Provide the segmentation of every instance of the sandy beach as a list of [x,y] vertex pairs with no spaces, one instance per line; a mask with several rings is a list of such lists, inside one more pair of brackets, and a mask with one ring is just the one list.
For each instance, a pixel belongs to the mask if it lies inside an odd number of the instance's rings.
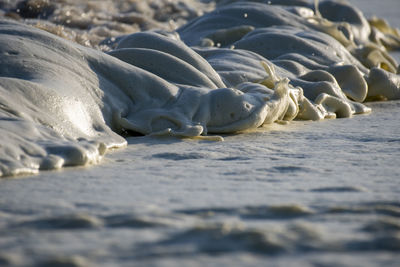
[[[233,134],[222,134],[224,141],[203,140],[187,138],[141,136],[127,137],[127,148],[113,150],[107,153],[99,164],[80,167],[69,167],[54,171],[43,171],[39,174],[0,179],[0,265],[7,266],[282,266],[398,266],[400,262],[400,185],[399,181],[400,133],[399,100],[365,103],[373,112],[340,119],[327,119],[320,121],[291,121],[285,124],[272,123],[256,129]],[[392,26],[400,28],[400,2],[393,0],[376,1],[354,0],[348,1],[363,10],[367,18],[373,15],[386,19]],[[393,56],[400,62],[400,52],[392,52]]]

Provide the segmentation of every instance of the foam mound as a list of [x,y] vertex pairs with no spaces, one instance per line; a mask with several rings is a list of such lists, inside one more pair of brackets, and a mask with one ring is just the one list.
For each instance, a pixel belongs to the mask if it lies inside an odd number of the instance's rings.
[[213,11],[195,19],[173,32],[162,30],[145,31],[123,36],[106,52],[83,46],[26,24],[10,20],[0,20],[0,177],[36,173],[40,170],[98,163],[108,149],[126,146],[123,136],[130,133],[149,135],[163,135],[207,138],[208,134],[231,133],[259,127],[264,124],[292,120],[320,120],[326,118],[346,117],[371,111],[362,102],[373,99],[400,99],[400,80],[397,63],[389,55],[387,50],[400,48],[400,36],[396,30],[376,19],[369,23],[356,8],[344,2],[323,1],[317,7],[307,1],[224,1]]

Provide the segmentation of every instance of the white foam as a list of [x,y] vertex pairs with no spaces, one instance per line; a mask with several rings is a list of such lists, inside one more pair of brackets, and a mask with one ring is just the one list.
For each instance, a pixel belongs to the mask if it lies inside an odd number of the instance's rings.
[[[371,111],[361,103],[368,98],[398,99],[400,95],[400,79],[397,70],[397,63],[388,55],[384,45],[392,48],[400,46],[400,37],[387,26],[370,26],[358,10],[347,4],[331,5],[324,1],[319,7],[320,14],[314,15],[313,5],[291,6],[280,6],[278,0],[271,4],[240,2],[221,6],[216,10],[190,22],[175,32],[153,31],[129,35],[115,41],[115,49],[106,54],[98,50],[84,47],[41,30],[10,20],[0,21],[0,64],[0,127],[2,134],[0,150],[0,176],[35,173],[40,169],[56,169],[65,166],[97,163],[108,148],[126,146],[126,141],[120,136],[129,131],[147,135],[168,135],[184,137],[196,137],[214,133],[229,133],[256,128],[266,123],[299,119],[314,120],[336,117],[346,117]],[[345,11],[353,15],[345,22],[339,21],[338,13]],[[368,39],[372,31],[374,39]]]

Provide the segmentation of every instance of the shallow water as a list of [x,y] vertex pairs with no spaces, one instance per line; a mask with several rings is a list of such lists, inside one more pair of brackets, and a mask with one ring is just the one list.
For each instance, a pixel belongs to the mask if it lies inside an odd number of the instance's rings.
[[[129,137],[127,149],[112,151],[105,155],[100,165],[88,167],[73,167],[57,171],[45,171],[35,176],[0,179],[0,265],[11,266],[148,266],[369,266],[398,266],[400,262],[400,191],[398,178],[400,153],[400,119],[397,115],[400,105],[399,101],[366,103],[372,109],[372,113],[345,119],[312,121],[293,121],[286,125],[269,124],[255,130],[233,135],[223,135],[225,142],[164,137]],[[393,1],[384,8],[371,8],[372,12],[384,18],[398,3]],[[386,16],[395,24],[397,17]]]
[[369,104],[374,110],[373,114],[357,116],[351,119],[331,120],[320,122],[294,122],[289,125],[271,125],[254,132],[225,137],[225,142],[217,142],[140,137],[128,139],[129,145],[126,149],[109,154],[101,165],[88,168],[67,169],[61,172],[45,172],[35,178],[2,180],[0,188],[1,218],[1,258],[12,265],[34,263],[38,266],[57,266],[66,261],[73,266],[130,266],[134,263],[141,266],[177,266],[198,265],[217,266],[225,263],[234,266],[252,266],[268,264],[274,266],[395,266],[399,264],[400,197],[398,183],[398,161],[400,157],[399,118],[395,115],[400,105],[398,101]]

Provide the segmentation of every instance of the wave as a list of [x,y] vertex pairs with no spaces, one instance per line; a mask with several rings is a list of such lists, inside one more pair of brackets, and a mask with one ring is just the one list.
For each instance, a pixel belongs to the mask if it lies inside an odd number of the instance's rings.
[[36,173],[40,170],[97,163],[108,149],[122,147],[127,144],[123,136],[128,134],[165,135],[184,137],[206,138],[211,134],[231,133],[259,127],[267,123],[296,120],[320,120],[325,118],[346,117],[371,111],[361,103],[367,100],[400,98],[400,78],[398,65],[388,54],[387,49],[398,49],[400,45],[400,33],[378,19],[368,22],[359,10],[345,2],[323,1],[317,6],[305,1],[220,1],[215,10],[190,21],[175,31],[158,30],[144,31],[106,40],[107,52],[84,46],[21,22],[5,19],[0,20],[0,133],[0,177]]

